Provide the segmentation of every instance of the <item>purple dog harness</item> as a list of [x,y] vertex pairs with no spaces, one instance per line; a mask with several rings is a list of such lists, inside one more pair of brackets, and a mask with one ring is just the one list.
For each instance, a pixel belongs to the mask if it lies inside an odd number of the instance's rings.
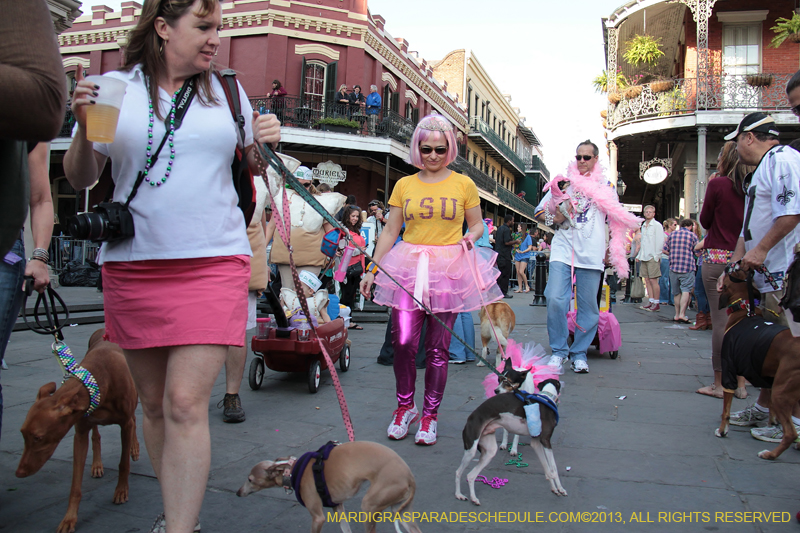
[[328,459],[330,453],[333,448],[340,444],[334,441],[329,441],[328,443],[315,452],[308,452],[302,455],[296,462],[292,468],[291,475],[291,486],[295,493],[296,498],[301,505],[305,506],[300,493],[300,483],[305,470],[313,459],[312,471],[317,492],[320,496],[324,507],[332,508],[340,505],[333,502],[326,483],[324,475],[324,461]]

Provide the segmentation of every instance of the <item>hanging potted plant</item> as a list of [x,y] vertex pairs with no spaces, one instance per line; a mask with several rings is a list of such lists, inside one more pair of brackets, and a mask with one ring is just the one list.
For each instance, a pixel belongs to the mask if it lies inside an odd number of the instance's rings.
[[746,81],[750,86],[755,87],[769,87],[774,79],[772,74],[762,73],[757,74],[746,75]]
[[796,11],[790,20],[782,17],[776,19],[776,25],[770,28],[776,34],[770,43],[769,47],[777,48],[787,39],[795,43],[800,43],[800,15]]
[[661,93],[671,91],[675,86],[675,80],[667,79],[665,80],[655,80],[650,83],[650,88],[653,93]]
[[604,109],[600,111],[600,114],[601,118],[606,119],[608,114],[606,109]]
[[627,63],[637,68],[643,65],[650,67],[655,67],[660,58],[665,55],[661,48],[661,38],[657,38],[647,35],[636,35],[625,43],[626,49],[623,57]]
[[613,104],[617,104],[621,101],[622,97],[622,96],[619,92],[615,91],[608,94],[608,98],[609,102]]

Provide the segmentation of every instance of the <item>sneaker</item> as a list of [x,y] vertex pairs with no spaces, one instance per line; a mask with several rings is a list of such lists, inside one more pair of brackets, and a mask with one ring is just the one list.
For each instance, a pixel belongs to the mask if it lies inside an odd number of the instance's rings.
[[756,426],[761,425],[762,422],[767,422],[769,416],[769,412],[763,412],[755,408],[755,403],[742,410],[730,414],[730,424],[738,426]]
[[[159,514],[150,531],[150,533],[166,533],[165,513],[163,512]],[[199,517],[193,530],[193,533],[200,533],[201,529]]]
[[449,362],[451,364],[465,364],[466,362],[466,360],[462,360],[450,359]]
[[436,415],[427,415],[422,417],[419,428],[415,436],[415,443],[418,445],[430,446],[435,444],[437,440],[437,419]]
[[654,305],[650,302],[649,302],[645,305],[639,306],[640,309],[645,310],[650,310],[652,305]]
[[242,407],[241,401],[238,394],[230,394],[226,393],[223,399],[218,403],[217,408],[223,408],[223,421],[229,423],[237,423],[245,421],[245,413]]
[[567,358],[555,355],[552,355],[548,363],[549,366],[558,367],[562,366],[562,365],[566,362]]
[[411,408],[401,406],[393,412],[393,420],[389,427],[388,426],[387,434],[390,439],[397,440],[403,440],[407,435],[409,426],[419,418],[419,413],[415,406]]
[[[754,428],[750,430],[751,436],[758,440],[775,443],[781,442],[783,435],[783,431],[781,425],[771,426],[760,428]],[[795,430],[800,434],[800,426],[795,425]],[[800,442],[800,435],[794,441],[796,443]]]
[[572,370],[576,373],[589,373],[589,368],[587,362],[583,360],[575,360],[571,365]]
[[647,310],[651,312],[655,312],[660,311],[660,304],[652,304]]

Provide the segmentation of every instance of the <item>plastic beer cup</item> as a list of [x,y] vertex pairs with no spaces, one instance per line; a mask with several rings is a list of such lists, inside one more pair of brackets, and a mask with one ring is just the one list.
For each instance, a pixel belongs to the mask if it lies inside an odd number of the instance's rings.
[[87,107],[87,129],[86,136],[89,141],[103,143],[113,143],[115,136],[120,110],[127,85],[124,81],[105,76],[94,75],[85,78],[101,88],[97,90],[98,96],[93,98],[96,103]]

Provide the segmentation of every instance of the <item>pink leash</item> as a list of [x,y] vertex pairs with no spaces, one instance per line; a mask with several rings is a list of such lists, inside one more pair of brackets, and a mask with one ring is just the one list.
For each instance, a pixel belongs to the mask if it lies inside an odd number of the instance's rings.
[[[277,217],[276,226],[282,241],[286,246],[289,253],[289,258],[293,281],[298,295],[302,311],[305,315],[324,356],[332,378],[348,437],[350,442],[355,441],[354,429],[344,393],[336,370],[333,361],[324,344],[317,334],[317,329],[312,320],[304,290],[301,284],[293,258],[293,250],[290,243],[291,219],[290,207],[286,195],[286,189],[282,187],[283,195],[283,214],[282,218],[276,206],[274,197],[270,196],[273,215]],[[266,183],[266,170],[263,166],[263,161],[259,158],[263,178]],[[270,185],[267,183],[268,191]]]

